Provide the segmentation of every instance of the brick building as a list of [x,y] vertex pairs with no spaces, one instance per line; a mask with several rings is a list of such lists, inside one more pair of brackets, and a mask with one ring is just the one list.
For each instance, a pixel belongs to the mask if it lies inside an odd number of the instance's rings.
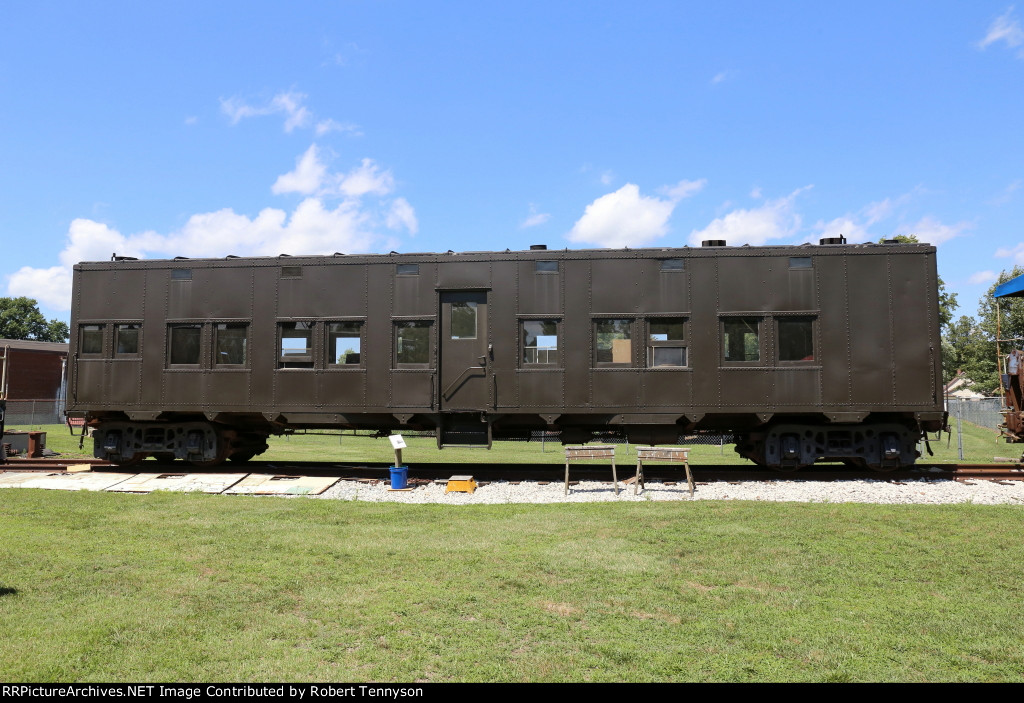
[[0,339],[0,355],[6,349],[8,359],[5,382],[7,395],[7,425],[46,423],[62,423],[65,400],[66,367],[69,347],[68,343],[56,343],[27,340]]

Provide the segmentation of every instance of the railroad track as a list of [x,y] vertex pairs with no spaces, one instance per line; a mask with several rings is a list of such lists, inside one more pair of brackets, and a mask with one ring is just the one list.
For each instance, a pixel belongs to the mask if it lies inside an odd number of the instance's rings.
[[[917,467],[886,472],[865,471],[840,465],[822,465],[812,469],[794,472],[782,472],[753,468],[748,464],[726,465],[690,465],[696,483],[755,481],[804,481],[881,480],[896,482],[922,479],[1024,481],[1024,463],[992,463],[987,464],[923,464]],[[389,477],[389,463],[297,462],[251,461],[241,465],[229,463],[216,467],[200,468],[180,462],[158,462],[148,460],[132,467],[122,467],[100,459],[71,459],[58,457],[43,459],[12,459],[0,466],[0,471],[63,472],[72,467],[88,465],[90,470],[123,473],[259,473],[312,476],[335,476],[356,480],[383,480]],[[413,462],[408,475],[415,482],[445,480],[452,475],[470,473],[480,481],[558,481],[564,479],[564,464],[449,464],[445,463],[419,464]],[[571,471],[572,481],[587,480],[611,481],[610,464],[573,464]],[[685,481],[685,472],[677,465],[653,465],[644,466],[646,480]],[[617,461],[619,480],[631,480],[635,471],[635,462]]]

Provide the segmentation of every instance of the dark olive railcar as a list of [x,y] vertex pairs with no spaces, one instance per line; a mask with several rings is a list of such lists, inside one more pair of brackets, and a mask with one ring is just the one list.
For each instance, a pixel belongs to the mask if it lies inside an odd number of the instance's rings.
[[681,433],[704,430],[736,432],[738,452],[762,465],[789,469],[832,458],[883,469],[913,463],[921,433],[943,426],[935,249],[927,245],[893,243],[663,249],[412,254],[200,260],[119,260],[75,266],[69,411],[95,428],[95,454],[128,464],[149,455],[206,464],[251,458],[265,449],[267,435],[298,428],[431,429],[440,443],[490,443],[492,438],[528,436],[532,430],[558,429],[564,442],[587,441],[595,431],[618,431],[635,442],[674,443]]

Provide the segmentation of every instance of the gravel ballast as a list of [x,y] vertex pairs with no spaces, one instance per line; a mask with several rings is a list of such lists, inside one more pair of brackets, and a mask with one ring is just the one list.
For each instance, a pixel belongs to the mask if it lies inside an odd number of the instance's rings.
[[571,486],[567,496],[564,492],[564,483],[557,481],[544,484],[528,481],[517,482],[495,481],[478,487],[474,493],[445,492],[445,484],[437,482],[402,491],[392,491],[387,481],[374,484],[354,481],[340,481],[316,498],[329,499],[420,504],[477,505],[483,504],[719,500],[745,500],[838,503],[923,504],[971,503],[978,504],[1024,504],[1024,481],[1001,482],[977,480],[966,483],[948,479],[922,479],[891,481],[883,478],[858,480],[802,481],[791,478],[775,479],[769,477],[764,480],[752,481],[698,483],[692,499],[684,478],[673,485],[651,480],[634,495],[634,486],[621,484],[617,496],[610,482],[583,481]]

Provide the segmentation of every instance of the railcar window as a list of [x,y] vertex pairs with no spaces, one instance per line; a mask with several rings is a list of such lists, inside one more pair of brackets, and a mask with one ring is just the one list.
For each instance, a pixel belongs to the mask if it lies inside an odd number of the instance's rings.
[[451,304],[451,330],[450,328],[451,339],[477,339],[477,302],[471,301],[453,301]]
[[522,321],[523,354],[522,358],[524,365],[559,365],[558,335],[557,322],[549,320]]
[[648,358],[648,364],[649,368],[666,367],[680,367],[687,366],[687,350],[684,333],[685,320],[676,318],[664,318],[649,321]]
[[280,333],[279,368],[313,368],[312,346],[314,322],[281,322],[279,326]]
[[558,273],[558,260],[540,260],[535,262],[535,273]]
[[811,257],[790,257],[789,262],[789,267],[792,269],[812,268],[812,261]]
[[632,361],[632,320],[624,319],[607,319],[595,321],[595,364],[600,365],[630,365]]
[[103,345],[104,325],[82,325],[80,328],[80,353],[84,355],[87,354],[102,354],[103,350]]
[[244,365],[246,361],[248,323],[217,323],[215,327],[215,365]]
[[135,355],[139,353],[139,342],[141,330],[141,325],[137,324],[120,324],[115,327],[115,353],[118,355]]
[[280,274],[282,278],[283,277],[297,278],[302,276],[302,266],[282,266]]
[[419,275],[419,264],[396,264],[396,275]]
[[814,361],[813,326],[814,317],[783,317],[778,319],[779,361]]
[[400,366],[406,365],[419,366],[427,366],[430,362],[430,321],[401,321],[395,323],[396,337],[396,363]]
[[199,365],[200,358],[201,324],[183,324],[181,325],[170,325],[169,330],[169,365]]
[[171,280],[192,280],[192,269],[172,269],[171,274]]
[[724,318],[723,323],[723,338],[724,360],[728,362],[755,362],[760,361],[760,351],[759,334],[760,318]]
[[684,271],[684,264],[682,259],[666,259],[661,261],[660,270],[663,271]]
[[328,323],[327,335],[328,365],[361,365],[361,338],[362,322],[340,322]]

